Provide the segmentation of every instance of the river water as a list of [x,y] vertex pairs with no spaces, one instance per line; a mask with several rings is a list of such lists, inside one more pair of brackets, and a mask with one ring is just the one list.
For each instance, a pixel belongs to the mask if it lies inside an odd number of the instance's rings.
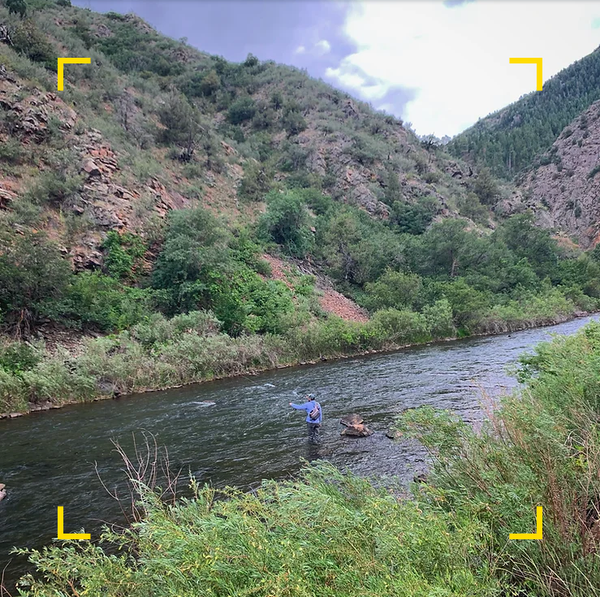
[[[108,488],[123,487],[124,474],[122,462],[110,439],[114,439],[131,453],[134,432],[139,441],[143,430],[155,435],[159,444],[168,447],[171,466],[215,486],[236,485],[247,489],[263,478],[286,478],[299,470],[303,459],[323,458],[344,469],[379,478],[392,474],[406,481],[427,468],[422,448],[410,442],[393,442],[384,433],[402,410],[425,404],[451,409],[475,425],[484,415],[482,394],[494,397],[517,386],[517,381],[506,372],[519,356],[553,334],[571,334],[592,318],[583,318],[552,327],[524,331],[513,334],[440,343],[388,353],[274,371],[250,378],[244,377],[82,405],[72,405],[59,410],[35,413],[18,419],[0,421],[0,481],[7,485],[8,497],[0,503],[0,571],[10,561],[5,575],[9,582],[26,570],[26,562],[9,554],[11,547],[40,547],[51,542],[57,533],[57,506],[64,506],[65,533],[84,532],[97,536],[103,522],[122,522],[121,508],[102,486],[98,474]],[[300,402],[307,391],[316,393],[324,411],[321,445],[317,448],[307,445],[305,415],[288,407],[288,402]],[[339,417],[354,412],[361,414],[375,434],[361,439],[340,437]],[[216,403],[209,407],[203,400]]]

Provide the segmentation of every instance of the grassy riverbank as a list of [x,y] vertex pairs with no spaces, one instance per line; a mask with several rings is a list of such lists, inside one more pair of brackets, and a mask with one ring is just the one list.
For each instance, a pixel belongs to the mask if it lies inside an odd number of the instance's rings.
[[[252,373],[295,364],[393,349],[458,336],[448,301],[441,300],[421,313],[408,310],[387,309],[379,311],[367,323],[349,322],[333,317],[291,329],[286,334],[248,335],[234,338],[222,332],[220,323],[210,312],[193,312],[168,319],[159,314],[118,334],[86,340],[77,355],[62,348],[51,352],[42,345],[19,342],[6,342],[0,346],[0,412],[11,414],[145,391],[164,389],[219,378]],[[524,303],[514,302],[494,307],[472,329],[475,334],[492,334],[563,322],[577,313],[577,306],[558,291],[551,291],[545,296],[532,297]]]
[[[195,498],[166,507],[150,491],[140,488],[147,517],[120,536],[106,532],[101,545],[82,544],[65,548],[56,547],[29,554],[39,573],[24,580],[21,593],[28,597],[99,595],[120,597],[205,595],[308,596],[365,596],[449,597],[480,596],[592,597],[600,595],[600,476],[600,373],[600,324],[591,323],[574,336],[557,338],[539,346],[534,356],[523,357],[520,375],[526,386],[519,394],[505,397],[479,433],[446,411],[436,411],[428,407],[407,411],[397,425],[406,437],[418,437],[434,456],[434,469],[425,483],[415,487],[412,499],[400,498],[396,490],[377,488],[368,481],[340,473],[327,464],[307,468],[297,480],[288,482],[267,481],[253,494],[194,486]],[[533,532],[537,505],[544,507],[543,542],[509,540],[509,532]],[[112,544],[112,556],[103,550]]]

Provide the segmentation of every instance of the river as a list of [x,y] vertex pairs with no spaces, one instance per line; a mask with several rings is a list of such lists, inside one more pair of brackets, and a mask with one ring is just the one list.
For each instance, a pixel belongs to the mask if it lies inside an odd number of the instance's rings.
[[[27,569],[24,560],[8,555],[11,547],[40,547],[51,542],[57,531],[57,506],[64,506],[66,533],[79,532],[82,528],[94,538],[105,521],[116,522],[123,520],[120,507],[101,485],[98,474],[109,488],[123,485],[123,464],[115,450],[111,438],[131,452],[134,432],[139,440],[143,429],[155,435],[159,444],[168,447],[171,465],[218,487],[233,485],[248,489],[263,478],[286,478],[300,469],[302,459],[324,458],[338,466],[368,476],[396,475],[405,481],[427,468],[422,448],[410,442],[395,442],[384,436],[387,429],[402,410],[425,404],[454,410],[466,420],[475,424],[483,417],[482,390],[492,398],[518,385],[506,370],[522,354],[552,334],[571,334],[595,316],[550,327],[508,334],[427,345],[393,352],[268,372],[252,378],[243,377],[88,404],[72,405],[59,410],[34,413],[17,419],[0,421],[0,481],[7,485],[8,497],[0,503],[0,571],[11,560],[6,572],[8,583]],[[322,444],[316,449],[307,445],[304,415],[288,406],[289,401],[298,402],[306,392],[315,392],[323,407]],[[339,417],[353,412],[360,413],[375,434],[362,439],[340,437]],[[204,401],[216,403],[208,407]]]

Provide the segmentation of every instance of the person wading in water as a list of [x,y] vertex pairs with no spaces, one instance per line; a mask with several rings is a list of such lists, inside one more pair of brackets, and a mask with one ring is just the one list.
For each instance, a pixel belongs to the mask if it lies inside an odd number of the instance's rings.
[[308,430],[309,442],[315,444],[319,443],[320,430],[322,419],[322,409],[320,404],[316,400],[314,394],[310,394],[306,397],[307,401],[303,404],[299,405],[291,402],[288,404],[293,408],[299,410],[305,410],[307,413],[306,421]]

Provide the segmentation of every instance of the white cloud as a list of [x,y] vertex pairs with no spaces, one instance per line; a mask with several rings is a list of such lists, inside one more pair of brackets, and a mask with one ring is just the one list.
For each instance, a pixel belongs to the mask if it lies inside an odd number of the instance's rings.
[[536,78],[535,65],[509,65],[509,57],[542,57],[544,80],[595,49],[600,43],[600,29],[592,26],[600,17],[600,4],[582,1],[471,2],[452,8],[445,6],[442,1],[378,2],[365,0],[350,5],[344,26],[345,32],[356,44],[357,51],[343,59],[337,68],[327,69],[326,76],[370,101],[382,100],[390,89],[405,87],[417,90],[415,99],[408,103],[402,117],[412,122],[419,133],[456,134],[482,117],[534,90]]
[[322,55],[330,52],[331,48],[330,43],[326,40],[319,40],[315,45],[315,50],[318,54]]
[[295,54],[303,54],[306,52],[306,48],[303,46],[301,45],[297,47],[295,51]]

